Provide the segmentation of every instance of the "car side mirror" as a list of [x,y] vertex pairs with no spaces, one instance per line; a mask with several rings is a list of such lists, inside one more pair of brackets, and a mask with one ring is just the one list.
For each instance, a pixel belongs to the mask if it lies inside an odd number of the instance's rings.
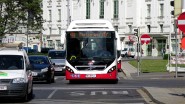
[[34,70],[34,66],[32,64],[28,65],[29,66],[25,69],[30,70]]

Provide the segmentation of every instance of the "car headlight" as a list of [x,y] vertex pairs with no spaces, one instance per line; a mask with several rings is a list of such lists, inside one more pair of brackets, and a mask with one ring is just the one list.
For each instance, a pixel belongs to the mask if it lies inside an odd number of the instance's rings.
[[27,82],[25,78],[17,78],[13,79],[13,82],[11,83],[26,83]]
[[43,68],[45,69],[41,69],[41,72],[47,72],[48,70],[48,68]]

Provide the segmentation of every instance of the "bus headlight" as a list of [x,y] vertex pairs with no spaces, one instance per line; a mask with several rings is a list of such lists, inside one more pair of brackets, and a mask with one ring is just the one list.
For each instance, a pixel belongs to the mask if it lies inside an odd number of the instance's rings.
[[12,83],[26,83],[26,79],[24,78],[17,78],[13,79]]
[[116,68],[116,66],[114,66],[108,70],[108,74],[109,73],[113,72]]
[[66,66],[66,70],[72,73],[74,73],[74,71],[70,68]]

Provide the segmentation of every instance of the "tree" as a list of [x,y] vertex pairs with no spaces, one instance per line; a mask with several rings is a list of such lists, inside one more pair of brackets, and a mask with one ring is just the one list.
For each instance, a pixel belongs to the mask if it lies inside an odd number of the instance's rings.
[[24,26],[25,27],[29,30],[38,30],[42,29],[42,21],[43,23],[42,14],[42,7],[41,9],[40,5],[42,1],[43,0],[0,0],[0,38],[1,38],[7,33],[15,32],[20,26]]

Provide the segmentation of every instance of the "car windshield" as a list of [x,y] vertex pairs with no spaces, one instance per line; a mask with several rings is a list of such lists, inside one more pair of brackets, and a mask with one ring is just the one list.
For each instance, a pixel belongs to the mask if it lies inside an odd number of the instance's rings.
[[24,69],[24,63],[23,56],[19,55],[0,55],[0,70],[11,70]]
[[45,58],[47,57],[43,57],[31,56],[30,58],[29,56],[30,63],[33,64],[48,64],[49,63],[47,59]]
[[64,51],[49,51],[48,56],[49,58],[54,59],[64,59],[66,55],[66,52]]

